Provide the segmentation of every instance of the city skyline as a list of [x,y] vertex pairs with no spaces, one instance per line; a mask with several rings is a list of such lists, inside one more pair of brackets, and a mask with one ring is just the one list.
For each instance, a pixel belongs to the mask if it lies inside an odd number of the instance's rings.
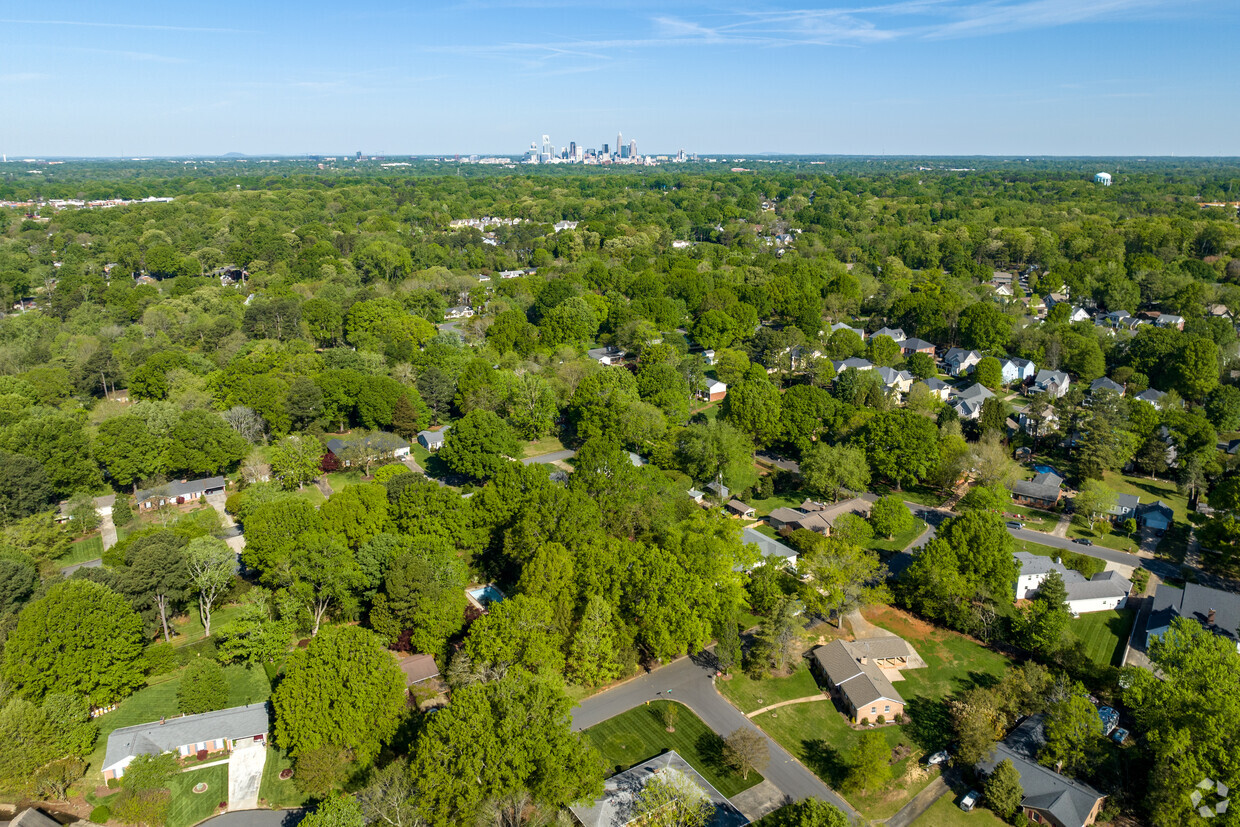
[[906,0],[877,7],[828,3],[743,9],[696,2],[605,4],[575,0],[469,0],[428,9],[384,2],[354,8],[312,1],[290,10],[223,1],[204,10],[142,1],[109,5],[63,2],[0,20],[0,85],[9,107],[0,129],[0,150],[13,157],[215,156],[225,154],[300,156],[361,148],[369,155],[514,154],[542,133],[601,146],[613,123],[651,153],[851,155],[1093,155],[1104,156],[1237,155],[1235,83],[1225,71],[1201,71],[1202,47],[1240,18],[1240,10],[1223,0],[1114,0],[1089,4],[1066,0]]

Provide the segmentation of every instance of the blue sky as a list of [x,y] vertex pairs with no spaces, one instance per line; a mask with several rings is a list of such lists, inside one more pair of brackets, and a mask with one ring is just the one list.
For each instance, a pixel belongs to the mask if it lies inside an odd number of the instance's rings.
[[802,3],[593,2],[566,0],[353,2],[57,2],[23,3],[1,0],[0,22],[0,150],[14,158],[35,155],[338,154],[518,153],[546,132],[558,147],[574,140],[590,148],[613,142],[618,129],[643,152],[758,153],[1068,155],[1240,155],[1240,80],[1229,62],[1240,14],[1236,0],[887,0]]

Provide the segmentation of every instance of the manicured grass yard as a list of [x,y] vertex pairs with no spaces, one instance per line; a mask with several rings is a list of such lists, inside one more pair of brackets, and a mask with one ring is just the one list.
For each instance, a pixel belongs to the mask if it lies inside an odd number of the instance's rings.
[[65,566],[100,558],[103,553],[102,540],[100,535],[96,534],[79,541],[73,543],[65,555],[57,561],[58,565]]
[[[166,823],[166,827],[190,827],[218,812],[218,803],[228,800],[228,765],[219,765],[189,772],[183,772],[174,777],[168,784],[172,794]],[[208,789],[200,794],[193,793],[192,788],[200,782],[208,784]]]
[[267,756],[259,791],[260,804],[276,808],[285,808],[301,806],[306,803],[308,797],[299,791],[292,779],[280,780],[279,775],[281,771],[292,767],[292,761],[287,754],[268,745]]
[[1133,610],[1124,609],[1084,614],[1070,622],[1069,630],[1072,635],[1083,642],[1086,653],[1093,662],[1102,666],[1111,665],[1118,666],[1122,657],[1123,648],[1131,632],[1134,620]]
[[528,458],[558,452],[566,449],[561,440],[556,436],[548,436],[540,439],[526,443],[523,447],[523,457]]
[[915,525],[913,529],[902,533],[898,533],[890,540],[884,537],[877,537],[868,544],[868,548],[880,551],[901,551],[920,536],[926,530],[926,523],[919,519],[915,519]]
[[1003,827],[1005,822],[980,804],[976,805],[972,812],[966,813],[959,808],[958,803],[964,794],[952,792],[943,796],[921,816],[913,822],[914,827]]
[[1066,568],[1080,572],[1084,577],[1089,578],[1105,569],[1106,561],[1081,553],[1068,551],[1035,543],[1031,543],[1020,540],[1015,540],[1014,550],[1027,552],[1048,557],[1058,557]]
[[[106,750],[107,739],[111,732],[119,728],[158,720],[162,716],[174,717],[181,714],[176,701],[181,672],[169,676],[161,676],[155,679],[158,683],[142,689],[120,703],[117,709],[98,718],[99,732],[93,752],[87,757],[88,769],[86,783],[91,787],[102,783],[101,768]],[[264,701],[270,696],[270,685],[263,670],[257,667],[251,669],[238,665],[229,665],[224,670],[230,686],[228,707]]]
[[[186,615],[173,619],[171,624],[179,636],[173,638],[172,646],[182,646],[196,643],[202,640],[204,628],[195,602],[191,604]],[[241,613],[243,607],[238,603],[215,608],[211,615],[211,619],[213,634]]]
[[1121,551],[1136,553],[1139,540],[1135,537],[1131,537],[1121,531],[1115,532],[1108,521],[1102,520],[1095,524],[1095,530],[1091,530],[1073,523],[1069,526],[1067,534],[1069,538],[1086,538],[1091,540],[1094,544]]
[[796,490],[773,495],[762,499],[750,499],[745,501],[755,509],[756,514],[760,517],[769,515],[773,511],[782,507],[796,509],[807,499],[811,499],[810,495],[804,491]]
[[717,680],[716,686],[720,693],[741,711],[747,713],[779,702],[822,694],[806,663],[802,661],[795,672],[788,677],[772,678],[755,681],[737,670],[730,680]]
[[641,706],[592,727],[585,732],[603,757],[606,776],[622,771],[658,755],[672,748],[692,765],[707,781],[726,797],[731,797],[763,781],[761,774],[751,772],[747,781],[723,764],[720,757],[722,742],[702,721],[687,708],[679,704],[674,733],[667,733],[659,715],[660,708],[674,702],[657,701]]
[[1019,519],[1030,530],[1049,532],[1056,526],[1059,520],[1059,515],[1053,513],[1021,506],[1009,502],[1002,508],[1005,512],[1019,515]]

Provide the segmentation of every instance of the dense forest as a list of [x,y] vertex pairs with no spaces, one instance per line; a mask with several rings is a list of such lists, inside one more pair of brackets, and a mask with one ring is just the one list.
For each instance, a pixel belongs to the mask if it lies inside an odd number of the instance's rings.
[[[715,642],[721,671],[784,672],[792,640],[810,617],[834,622],[856,607],[890,602],[1036,667],[1020,703],[995,712],[993,696],[985,725],[956,707],[953,741],[988,745],[1022,713],[1073,709],[1086,690],[1124,701],[1152,733],[1135,756],[1098,768],[1072,740],[1078,775],[1112,792],[1115,810],[1171,825],[1190,811],[1174,788],[1235,743],[1235,695],[1212,711],[1212,736],[1191,747],[1175,740],[1197,725],[1181,653],[1168,644],[1164,688],[1093,663],[1066,641],[1066,612],[1050,597],[1014,606],[1010,485],[1025,473],[1012,452],[1024,448],[1064,471],[1092,533],[1125,475],[1163,481],[1195,511],[1157,547],[1160,558],[1186,564],[1190,542],[1207,550],[1201,572],[1223,582],[1240,568],[1240,470],[1228,446],[1240,430],[1236,319],[1240,301],[1240,177],[1234,165],[1210,160],[753,159],[632,169],[500,169],[424,158],[396,170],[376,162],[238,159],[2,165],[0,243],[0,633],[5,637],[0,786],[50,798],[100,782],[88,709],[111,706],[161,676],[211,663],[248,665],[274,679],[275,741],[292,759],[306,795],[332,802],[332,790],[403,790],[404,824],[461,824],[522,794],[543,815],[600,791],[604,771],[587,739],[569,730],[569,689],[587,692]],[[770,532],[800,553],[796,576],[764,565],[734,518],[691,497],[712,484],[747,503],[879,493],[872,514],[819,533]],[[411,710],[389,649],[434,655],[452,700],[434,716]],[[884,540],[912,530],[904,500],[960,508],[897,578]],[[228,478],[225,506],[144,508],[135,493],[216,474]],[[933,390],[951,348],[976,353],[976,367],[950,390],[988,389],[976,415]],[[110,495],[118,537],[91,567],[60,573],[100,522],[96,498]],[[109,813],[130,824],[159,819],[159,797],[134,782]],[[1001,371],[1015,358],[1071,378],[1065,393],[1013,380]],[[424,476],[365,447],[389,432],[411,444]],[[1234,676],[1237,659],[1186,633],[1179,645]],[[508,596],[481,613],[467,602],[466,586],[493,582]],[[109,208],[56,208],[52,199],[135,199]],[[238,577],[226,541],[233,519],[245,538]],[[563,450],[570,466],[515,461]],[[455,227],[451,222],[487,216],[521,221]],[[426,430],[443,436],[437,453],[416,444]],[[173,620],[198,616],[201,641]],[[1240,781],[1233,758],[1215,777]],[[704,391],[710,381],[727,386],[721,401]],[[347,463],[355,478],[332,489]]]

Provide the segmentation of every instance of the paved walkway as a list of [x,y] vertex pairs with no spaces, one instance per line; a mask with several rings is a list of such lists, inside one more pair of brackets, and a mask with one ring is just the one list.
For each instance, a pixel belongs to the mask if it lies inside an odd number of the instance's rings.
[[766,706],[752,712],[746,713],[746,717],[751,719],[756,716],[775,709],[790,705],[822,701],[826,700],[830,697],[825,694],[818,694],[818,695],[783,701],[778,703]]
[[[573,726],[575,730],[585,729],[652,700],[664,699],[678,701],[689,708],[718,735],[725,737],[739,728],[753,726],[743,714],[718,694],[713,684],[714,655],[704,654],[679,660],[585,700],[573,710]],[[818,798],[838,807],[850,817],[859,820],[860,816],[846,801],[767,735],[758,729],[767,742],[771,761],[762,774],[790,801]]]
[[251,741],[235,747],[229,758],[229,810],[257,809],[259,792],[267,751],[264,744]]
[[951,792],[950,788],[942,775],[936,778],[915,796],[898,813],[882,822],[889,827],[907,827],[930,808],[942,796]]

